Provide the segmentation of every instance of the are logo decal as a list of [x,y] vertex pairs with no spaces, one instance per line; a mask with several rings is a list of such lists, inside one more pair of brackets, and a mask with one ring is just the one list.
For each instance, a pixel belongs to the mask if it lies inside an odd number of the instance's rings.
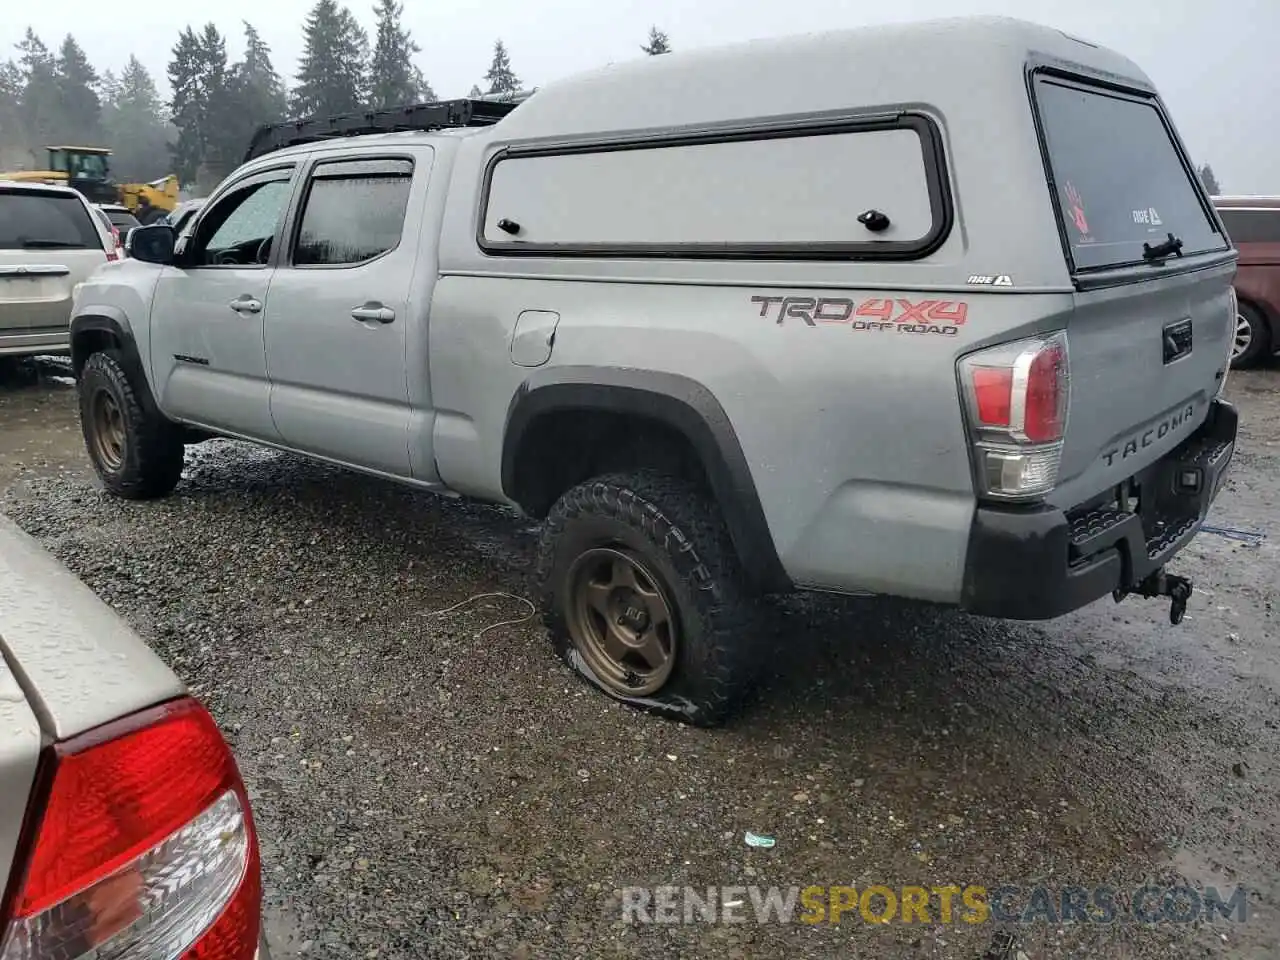
[[961,301],[939,300],[923,300],[916,302],[901,298],[871,298],[860,301],[844,298],[753,296],[750,301],[759,306],[758,316],[764,318],[773,317],[779,326],[792,319],[814,328],[819,325],[846,325],[856,331],[895,331],[906,334],[955,336],[967,320],[967,304]]
[[1013,286],[1012,278],[1008,275],[969,275],[967,282],[970,285],[986,285],[1008,287]]

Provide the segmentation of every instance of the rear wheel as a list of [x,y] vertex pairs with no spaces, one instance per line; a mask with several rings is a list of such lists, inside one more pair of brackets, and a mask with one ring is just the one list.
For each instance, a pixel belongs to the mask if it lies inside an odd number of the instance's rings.
[[86,362],[79,380],[79,402],[82,430],[90,459],[106,490],[113,495],[127,499],[148,499],[166,495],[177,485],[183,465],[184,451],[181,435],[173,425],[157,416],[148,416],[115,351],[105,351],[92,354]]
[[746,690],[756,667],[753,606],[725,527],[713,502],[689,483],[653,472],[597,477],[570,490],[555,504],[544,529],[539,564],[546,621],[558,654],[583,678],[618,701],[706,727],[723,721]]
[[1260,310],[1247,302],[1239,302],[1237,312],[1231,358],[1232,367],[1240,369],[1257,365],[1270,351],[1270,337],[1266,320]]

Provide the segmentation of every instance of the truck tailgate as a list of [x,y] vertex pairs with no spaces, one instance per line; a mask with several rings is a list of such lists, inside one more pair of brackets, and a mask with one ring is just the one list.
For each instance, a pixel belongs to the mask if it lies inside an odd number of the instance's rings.
[[1177,447],[1202,423],[1224,375],[1233,329],[1230,296],[1233,268],[1229,265],[1150,283],[1140,283],[1077,294],[1075,311],[1068,324],[1071,399],[1060,470],[1062,483],[1054,499],[1066,508],[1131,476]]

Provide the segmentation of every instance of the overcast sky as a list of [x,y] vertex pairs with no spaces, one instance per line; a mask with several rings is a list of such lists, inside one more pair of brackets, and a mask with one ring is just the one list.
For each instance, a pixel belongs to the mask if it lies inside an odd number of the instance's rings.
[[[1211,163],[1225,193],[1280,193],[1280,71],[1275,52],[1280,36],[1280,0],[899,0],[891,6],[879,0],[438,0],[405,0],[405,22],[422,48],[417,61],[440,97],[463,96],[486,72],[495,37],[507,43],[517,75],[530,87],[580,70],[636,56],[652,23],[668,32],[677,50],[814,30],[973,13],[999,13],[1042,22],[1114,48],[1134,59],[1158,84],[1196,161]],[[276,67],[290,82],[301,50],[301,26],[312,0],[218,0],[212,3],[73,0],[28,4],[7,0],[0,24],[0,44],[10,51],[29,23],[52,48],[70,28],[98,68],[118,68],[135,52],[162,86],[170,51],[181,28],[211,20],[227,35],[232,59],[242,52],[241,20],[249,19],[272,47]],[[373,0],[348,4],[367,28],[373,27]]]

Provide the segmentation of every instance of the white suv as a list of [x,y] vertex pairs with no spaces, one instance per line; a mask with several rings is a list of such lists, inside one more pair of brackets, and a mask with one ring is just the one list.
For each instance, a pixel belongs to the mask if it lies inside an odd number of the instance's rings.
[[74,288],[99,266],[118,257],[108,226],[103,225],[81,193],[67,187],[0,181],[0,357],[66,352],[69,348],[69,322]]

